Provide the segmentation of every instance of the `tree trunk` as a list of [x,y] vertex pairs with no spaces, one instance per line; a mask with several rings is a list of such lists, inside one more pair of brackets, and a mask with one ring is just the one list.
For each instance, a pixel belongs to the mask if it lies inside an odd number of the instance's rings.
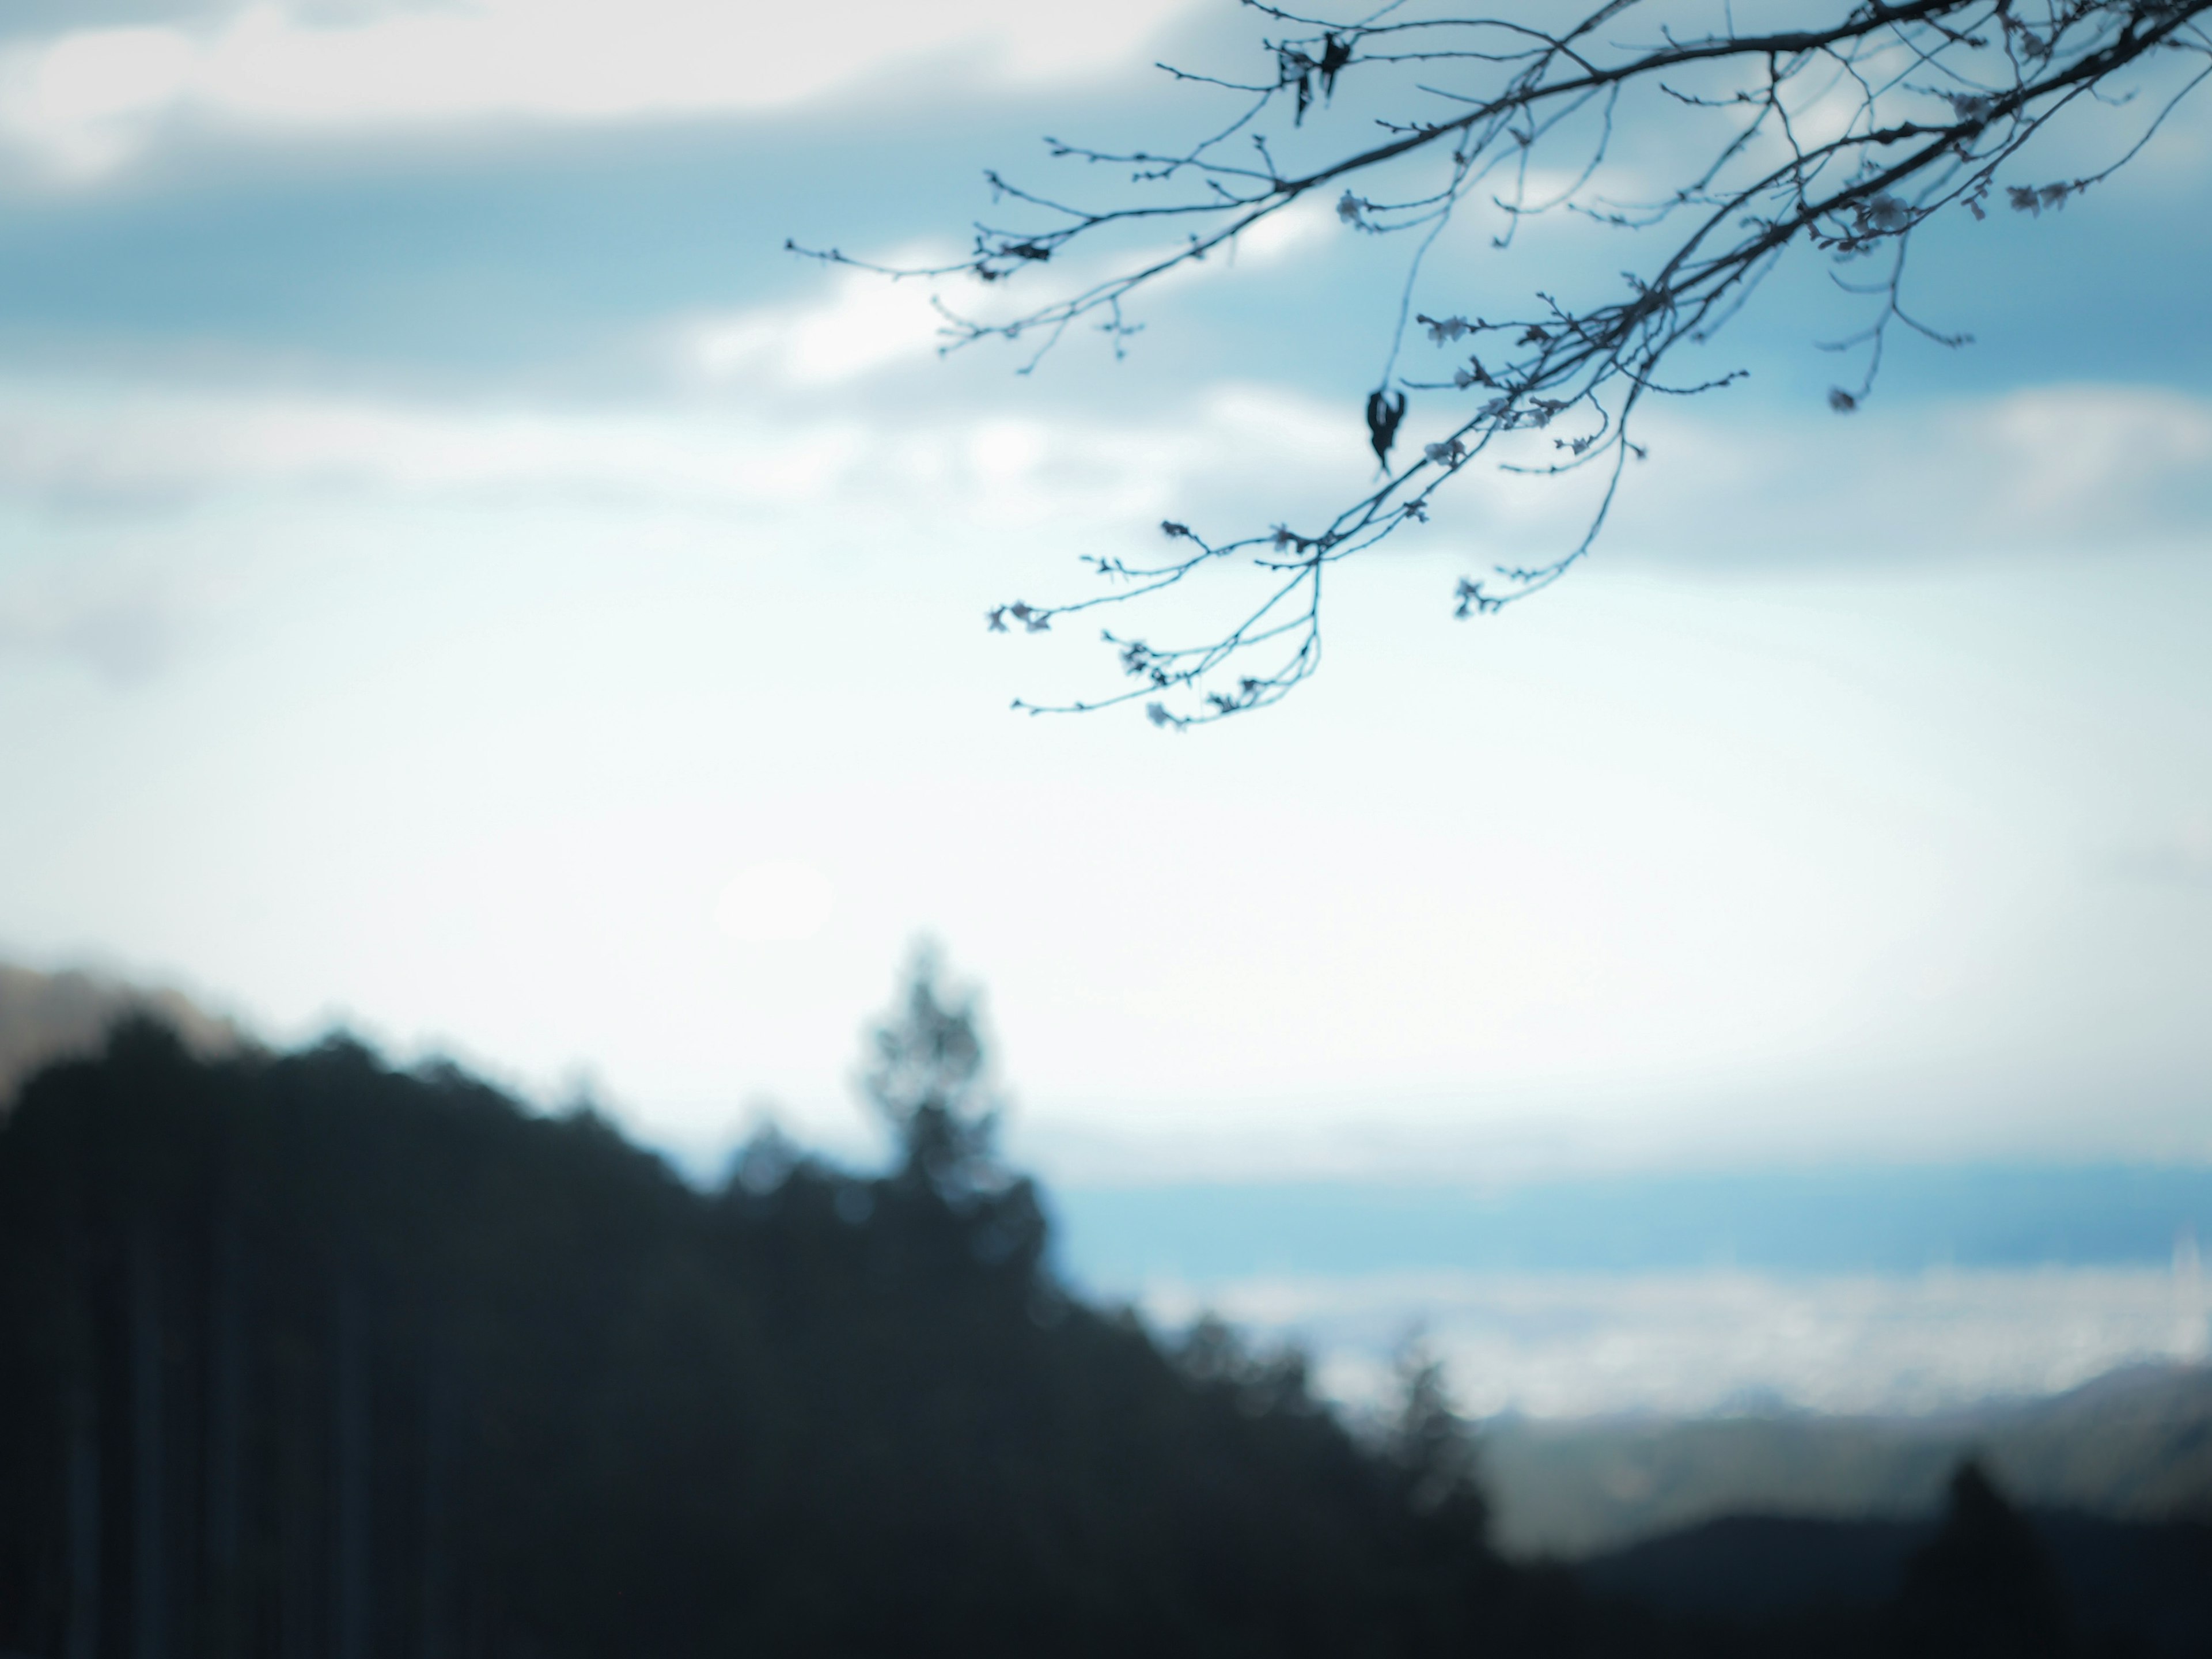
[[67,1562],[66,1623],[64,1651],[67,1659],[98,1659],[102,1594],[101,1432],[98,1319],[85,1218],[79,1203],[71,1202],[65,1244],[69,1287],[67,1351],[70,1373],[64,1385],[63,1427],[64,1436],[64,1498]]
[[158,1237],[151,1224],[142,1224],[134,1236],[130,1276],[132,1416],[133,1583],[133,1659],[164,1659],[167,1628],[167,1540],[164,1522],[163,1364]]
[[240,1648],[242,1611],[239,1567],[242,1511],[245,1363],[245,1317],[241,1240],[234,1204],[227,1191],[219,1200],[210,1294],[205,1548],[209,1587],[209,1652],[211,1659],[237,1659]]
[[[89,1376],[70,1389],[66,1403],[66,1510],[68,1571],[67,1659],[97,1659],[100,1637],[101,1533],[100,1518],[99,1419],[95,1386]],[[89,1353],[82,1357],[88,1373]]]
[[446,1659],[446,1625],[448,1601],[447,1538],[448,1494],[448,1442],[451,1407],[449,1384],[434,1353],[426,1364],[422,1441],[422,1447],[418,1638],[416,1659]]
[[369,1390],[363,1312],[359,1291],[349,1284],[338,1292],[333,1358],[335,1483],[336,1495],[333,1560],[333,1659],[368,1659],[371,1611]]
[[316,1567],[320,1524],[316,1452],[322,1414],[311,1370],[301,1354],[290,1352],[281,1356],[281,1408],[279,1415],[278,1595],[278,1659],[318,1659],[319,1647],[316,1629]]

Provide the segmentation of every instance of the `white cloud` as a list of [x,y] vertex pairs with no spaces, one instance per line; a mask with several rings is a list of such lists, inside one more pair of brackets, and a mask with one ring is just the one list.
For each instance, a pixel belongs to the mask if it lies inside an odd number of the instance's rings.
[[[1050,405],[1013,414],[976,406],[929,412],[817,393],[850,386],[928,349],[935,322],[921,289],[844,273],[823,301],[688,326],[680,347],[728,379],[657,400],[617,405],[468,404],[225,389],[0,380],[0,495],[47,506],[162,507],[240,490],[461,491],[614,495],[719,510],[820,510],[935,514],[945,525],[1087,525],[1138,534],[1170,515],[1223,537],[1336,508],[1370,482],[1355,411],[1271,386],[1217,382],[1164,409],[1107,416]],[[1717,403],[1711,416],[1674,415],[1646,429],[1654,459],[1632,469],[1603,549],[1764,562],[2061,547],[2083,553],[2197,535],[2212,503],[2212,404],[2161,389],[2057,386],[1872,419],[1743,422]],[[1460,551],[1473,566],[1559,550],[1578,534],[1584,502],[1571,484],[1496,473],[1468,476],[1439,497],[1435,525],[1401,544]]]
[[2040,388],[2013,394],[2001,402],[1970,435],[1971,447],[1962,463],[1978,475],[1967,481],[1989,489],[1996,523],[2014,533],[2092,534],[2119,526],[2163,504],[2160,497],[2177,484],[2201,486],[2212,470],[2212,405],[2181,393],[2122,387]]
[[[1849,417],[1808,410],[1797,417],[1735,409],[1724,395],[1644,417],[1636,431],[1651,458],[1629,466],[1601,547],[1769,562],[2068,547],[2092,552],[2131,542],[2198,536],[2212,508],[2212,402],[2163,388],[2062,384],[1915,407],[1876,406]],[[1506,559],[1557,555],[1580,538],[1603,477],[1594,473],[1562,480],[1476,472],[1439,497],[1437,522],[1477,536]],[[1541,463],[1548,440],[1534,435],[1501,459]]]
[[[924,359],[945,343],[945,318],[932,303],[933,289],[922,280],[896,281],[868,272],[844,269],[830,276],[826,297],[782,306],[754,307],[684,325],[677,331],[679,362],[710,382],[735,381],[803,388],[830,387],[900,362]],[[908,249],[885,260],[892,266],[924,265],[940,260],[943,250]]]
[[[1053,264],[1049,271],[1027,271],[1024,283],[988,285],[970,278],[895,277],[854,268],[831,268],[818,297],[687,319],[672,331],[678,369],[705,380],[814,390],[838,386],[892,366],[924,360],[957,337],[954,318],[987,326],[1032,314],[1056,297],[1078,293],[1171,256],[1178,246],[1164,244]],[[1154,281],[1154,292],[1204,281],[1225,266],[1261,270],[1297,258],[1327,237],[1347,234],[1325,203],[1298,203],[1258,222],[1213,262],[1186,264]],[[958,264],[963,251],[944,245],[916,245],[875,256],[873,263],[892,271],[939,269]]]
[[0,388],[0,491],[46,502],[125,506],[176,502],[237,489],[331,488],[405,492],[537,487],[760,505],[817,498],[859,463],[868,437],[854,422],[823,418],[789,429],[758,419],[672,417],[658,412],[553,413],[505,407],[471,408],[246,392],[20,387]]
[[534,491],[550,497],[585,493],[723,509],[872,507],[963,514],[995,524],[1037,525],[1080,513],[1145,526],[1214,480],[1278,465],[1358,477],[1347,423],[1304,400],[1261,387],[1213,386],[1174,421],[1153,424],[1056,416],[1012,417],[983,412],[917,422],[902,416],[783,410],[767,399],[680,401],[617,410],[473,407],[224,390],[136,390],[0,382],[0,495],[53,506],[167,506],[234,491],[337,489],[375,492]]
[[1463,1408],[1481,1416],[1510,1409],[1544,1418],[1643,1411],[1697,1415],[1756,1400],[1827,1413],[1925,1412],[1990,1398],[2056,1394],[2130,1361],[2212,1358],[2212,1281],[2178,1255],[2176,1267],[1936,1271],[1917,1276],[1792,1279],[1730,1271],[1644,1275],[1492,1274],[1432,1271],[1330,1279],[1243,1280],[1200,1292],[1169,1284],[1152,1287],[1144,1303],[1153,1317],[1178,1325],[1206,1306],[1262,1333],[1299,1333],[1316,1348],[1322,1378],[1341,1396],[1363,1401],[1385,1394],[1393,1347],[1417,1324],[1442,1358]]
[[927,6],[860,0],[794,8],[708,0],[479,0],[462,7],[385,11],[334,25],[296,3],[254,5],[210,27],[135,27],[74,31],[0,55],[0,130],[66,172],[99,172],[138,152],[164,118],[187,112],[231,123],[283,128],[380,127],[516,117],[562,121],[629,119],[787,107],[903,65],[955,53],[976,56],[1001,80],[1018,84],[1081,79],[1122,68],[1188,0],[1138,0],[1112,8],[1012,0],[941,0]]

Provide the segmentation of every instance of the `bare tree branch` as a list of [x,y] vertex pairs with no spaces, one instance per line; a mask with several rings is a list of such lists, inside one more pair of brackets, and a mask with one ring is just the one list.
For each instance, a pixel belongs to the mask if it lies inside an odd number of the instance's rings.
[[[1863,374],[1827,394],[1838,413],[1855,411],[1872,393],[1893,324],[1948,346],[1968,337],[1922,323],[1904,305],[1906,254],[1914,231],[1942,210],[2053,212],[2132,160],[2172,109],[2212,72],[2208,0],[1865,0],[1817,27],[1758,30],[1679,31],[1661,9],[1685,0],[1612,0],[1559,31],[1499,17],[1411,14],[1404,2],[1346,21],[1242,0],[1281,33],[1262,40],[1273,73],[1246,83],[1170,68],[1177,80],[1240,94],[1244,106],[1198,143],[1168,153],[1115,152],[1048,140],[1054,158],[1127,173],[1123,196],[1088,206],[987,176],[1013,222],[978,226],[969,257],[939,268],[891,270],[828,250],[812,257],[896,275],[1023,281],[1120,230],[1173,229],[1181,238],[1004,321],[982,321],[945,307],[947,350],[992,338],[1033,345],[1026,371],[1079,322],[1125,342],[1130,296],[1313,197],[1358,232],[1413,236],[1389,351],[1364,413],[1381,482],[1322,522],[1216,540],[1170,520],[1168,555],[1154,564],[1091,559],[1105,590],[1065,604],[996,607],[988,625],[1036,630],[1099,606],[1133,606],[1200,579],[1246,585],[1229,625],[1178,647],[1105,630],[1126,679],[1115,694],[1032,712],[1142,702],[1155,723],[1176,728],[1273,704],[1319,668],[1326,573],[1429,514],[1443,487],[1492,468],[1540,477],[1591,473],[1595,500],[1579,537],[1544,562],[1460,580],[1456,615],[1491,613],[1552,586],[1589,552],[1640,447],[1634,420],[1647,397],[1692,395],[1730,383],[1738,371],[1676,382],[1665,371],[1680,347],[1711,339],[1785,255],[1802,246],[1837,263],[1838,286],[1872,307],[1869,322],[1821,349],[1858,356]],[[1510,319],[1413,312],[1424,258],[1469,203],[1503,214],[1502,249],[1523,220],[1562,212],[1662,236],[1661,258],[1610,301],[1572,304],[1547,291]],[[2125,110],[2133,137],[2108,165],[2079,177],[2033,183],[2009,176],[2057,118],[2086,104]],[[1601,194],[1630,108],[1707,149],[1657,200],[1620,203]],[[1341,119],[1338,94],[1374,78],[1382,137],[1343,146],[1297,169],[1279,166],[1262,125],[1285,116],[1303,146],[1308,118]],[[1446,434],[1390,469],[1413,394],[1460,399]],[[1423,342],[1466,352],[1441,378],[1413,380],[1397,372],[1406,346]],[[2177,88],[2138,111],[2131,84],[2178,58]],[[1879,254],[1885,273],[1863,283],[1843,273]],[[1390,197],[1377,187],[1411,176],[1414,187]]]

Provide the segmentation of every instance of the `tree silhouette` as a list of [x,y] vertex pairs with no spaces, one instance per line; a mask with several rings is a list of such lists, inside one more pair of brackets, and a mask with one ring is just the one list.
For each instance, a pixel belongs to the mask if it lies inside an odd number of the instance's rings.
[[[991,629],[1042,631],[1066,617],[1202,585],[1210,610],[1188,645],[1106,630],[1127,684],[1074,709],[1141,700],[1153,722],[1175,728],[1272,704],[1319,668],[1326,574],[1431,513],[1443,489],[1489,468],[1589,485],[1583,532],[1547,560],[1462,577],[1454,603],[1461,617],[1494,611],[1551,586],[1588,553],[1614,503],[1648,400],[1710,391],[1739,378],[1733,368],[1684,372],[1676,359],[1724,327],[1781,259],[1803,251],[1832,261],[1862,319],[1829,349],[1856,353],[1861,372],[1826,394],[1839,414],[1866,402],[1893,325],[1951,346],[1967,337],[1924,324],[1905,307],[1905,256],[1917,230],[1941,213],[2048,215],[2123,167],[2212,68],[2205,0],[1822,0],[1769,17],[1724,0],[1613,0],[1559,22],[1540,0],[1516,16],[1462,14],[1440,0],[1401,0],[1361,15],[1335,18],[1241,0],[1267,23],[1260,73],[1239,79],[1170,69],[1177,80],[1231,100],[1199,140],[1127,151],[1048,139],[1052,156],[1083,167],[1089,194],[1069,198],[988,173],[1009,218],[978,226],[970,254],[951,265],[893,274],[1036,284],[1087,252],[1061,289],[1009,319],[987,321],[944,304],[948,349],[989,338],[1033,343],[1039,357],[1075,325],[1096,325],[1121,347],[1134,295],[1303,203],[1327,204],[1346,231],[1411,240],[1387,352],[1364,413],[1381,481],[1322,520],[1221,537],[1169,520],[1163,557],[1091,559],[1106,591],[1058,604],[1010,603],[988,612]],[[1413,311],[1425,257],[1469,209],[1495,209],[1502,252],[1527,219],[1559,214],[1648,235],[1657,249],[1604,291],[1560,268],[1531,283],[1532,300],[1506,316]],[[2070,177],[2028,170],[2062,116],[2104,159]],[[1408,349],[1445,354],[1410,374],[1401,368]],[[1612,165],[1624,146],[1655,178]],[[1429,280],[1467,287],[1464,269]]]
[[1419,1512],[1449,1516],[1465,1528],[1471,1537],[1480,1538],[1487,1528],[1487,1504],[1479,1483],[1475,1447],[1470,1427],[1451,1405],[1442,1362],[1418,1334],[1407,1341],[1396,1358],[1399,1405],[1384,1445],[1388,1455],[1405,1474],[1410,1503]]
[[962,1203],[1006,1186],[1010,1176],[998,1159],[995,1141],[1002,1108],[993,1091],[975,992],[947,984],[939,951],[927,944],[915,951],[899,1003],[871,1036],[869,1065],[861,1083],[866,1097],[897,1138],[902,1179],[925,1184],[950,1202]]
[[1953,1474],[1945,1519],[1936,1538],[1911,1560],[1899,1601],[1899,1651],[1913,1659],[2062,1659],[2073,1650],[2064,1601],[2055,1571],[2029,1522],[2013,1508],[1978,1461],[1968,1459]]

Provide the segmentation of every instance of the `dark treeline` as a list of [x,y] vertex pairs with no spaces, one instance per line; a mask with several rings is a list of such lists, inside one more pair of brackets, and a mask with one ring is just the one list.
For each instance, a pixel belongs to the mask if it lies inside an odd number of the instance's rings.
[[1565,1573],[1508,1565],[1488,1547],[1468,1440],[1428,1373],[1415,1372],[1395,1428],[1358,1436],[1315,1401],[1295,1356],[1253,1357],[1215,1325],[1164,1346],[1126,1315],[1085,1307],[1054,1283],[1037,1194],[995,1161],[973,1024],[923,978],[878,1041],[870,1091],[901,1138],[890,1171],[865,1178],[813,1162],[771,1133],[751,1144],[720,1191],[700,1193],[589,1113],[537,1116],[452,1067],[398,1073],[345,1041],[293,1055],[196,1059],[159,1026],[125,1027],[100,1057],[52,1066],[26,1085],[0,1136],[0,1647],[46,1659],[459,1659],[765,1654],[1381,1655],[1973,1651],[1972,1632],[2002,1629],[2036,1654],[2067,1651],[2066,1622],[2032,1553],[1977,1489],[1898,1607],[1759,1633],[1586,1599]]

